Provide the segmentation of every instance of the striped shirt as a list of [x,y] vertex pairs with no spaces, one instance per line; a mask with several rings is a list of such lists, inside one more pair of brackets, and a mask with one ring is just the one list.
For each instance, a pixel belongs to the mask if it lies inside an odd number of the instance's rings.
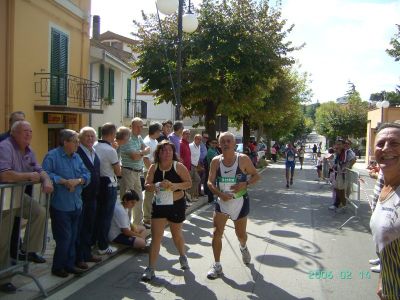
[[133,160],[130,156],[132,152],[138,152],[143,149],[142,148],[146,147],[141,136],[137,136],[131,136],[131,137],[128,142],[120,147],[121,159],[122,167],[126,167],[131,168],[135,170],[142,170],[143,168],[143,158],[142,158],[138,160]]
[[372,199],[371,200],[370,204],[372,211],[374,211],[378,201],[379,197],[380,194],[384,184],[384,179],[382,171],[380,169],[374,188],[374,194]]
[[382,291],[386,298],[392,300],[399,299],[400,295],[400,213],[400,187],[396,191],[392,191],[385,199],[378,201],[370,221],[370,226],[374,241],[377,246],[381,263]]

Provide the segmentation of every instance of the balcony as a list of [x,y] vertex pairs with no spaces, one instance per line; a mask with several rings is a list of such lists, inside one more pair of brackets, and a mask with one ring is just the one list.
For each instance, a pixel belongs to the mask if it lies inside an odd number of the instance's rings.
[[129,118],[138,117],[143,119],[147,119],[147,105],[146,101],[141,100],[129,99],[124,99],[125,101],[124,118]]
[[79,113],[94,113],[103,114],[102,103],[100,96],[100,83],[68,74],[34,73],[35,79],[34,85],[35,93],[38,97],[35,101],[34,108],[35,111],[48,112]]

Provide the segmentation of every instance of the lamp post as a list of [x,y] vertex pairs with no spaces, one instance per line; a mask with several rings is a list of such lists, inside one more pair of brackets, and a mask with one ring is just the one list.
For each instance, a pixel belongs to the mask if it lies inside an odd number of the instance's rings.
[[198,26],[198,21],[196,15],[191,12],[191,1],[189,0],[188,10],[184,15],[183,12],[184,0],[156,0],[156,4],[158,11],[166,15],[173,14],[178,8],[178,30],[177,53],[177,66],[176,70],[177,76],[175,100],[176,104],[175,109],[175,119],[180,120],[181,116],[180,112],[181,108],[181,88],[182,60],[182,38],[183,32],[190,33],[194,32]]
[[384,94],[383,93],[383,97],[382,101],[380,101],[376,103],[376,107],[381,109],[381,123],[385,122],[384,121],[384,109],[389,107],[390,104],[389,101],[385,100]]

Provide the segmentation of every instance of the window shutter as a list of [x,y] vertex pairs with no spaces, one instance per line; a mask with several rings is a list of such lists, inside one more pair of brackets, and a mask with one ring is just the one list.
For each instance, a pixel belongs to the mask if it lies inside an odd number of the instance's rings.
[[104,83],[105,69],[104,64],[100,64],[99,75],[100,91],[100,98],[103,99],[104,99]]
[[130,114],[130,110],[131,94],[131,79],[128,78],[127,81],[127,89],[126,106],[126,115],[128,118]]
[[60,31],[53,28],[51,30],[51,52],[50,56],[51,60],[50,65],[50,105],[67,105],[67,83],[68,61],[68,36]]
[[108,95],[111,103],[114,99],[114,70],[110,68],[109,71],[109,84]]

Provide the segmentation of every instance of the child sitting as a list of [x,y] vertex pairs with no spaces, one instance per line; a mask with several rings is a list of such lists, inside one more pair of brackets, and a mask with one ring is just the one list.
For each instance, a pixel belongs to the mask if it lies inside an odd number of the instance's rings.
[[130,246],[136,249],[142,249],[146,247],[146,243],[145,239],[146,235],[146,230],[144,226],[138,225],[131,225],[130,220],[128,213],[129,210],[132,210],[135,205],[139,200],[138,194],[133,190],[128,190],[123,196],[121,202],[117,202],[115,205],[114,213],[108,237],[110,241],[121,244]]

